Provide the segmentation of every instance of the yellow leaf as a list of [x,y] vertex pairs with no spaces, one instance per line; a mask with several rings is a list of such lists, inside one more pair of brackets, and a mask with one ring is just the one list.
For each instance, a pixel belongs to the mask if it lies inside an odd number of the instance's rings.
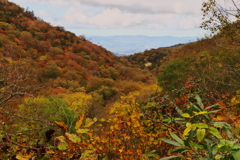
[[21,160],[28,160],[32,158],[34,154],[33,152],[27,153],[26,150],[23,150],[23,151],[18,154],[17,153],[16,159]]
[[106,120],[103,118],[101,118],[100,121],[103,122]]
[[97,118],[92,118],[94,119],[88,118],[85,120],[85,126],[83,127],[87,128],[92,126],[97,120]]
[[55,152],[51,150],[47,150],[46,153],[47,154],[54,154]]
[[187,123],[186,125],[187,127],[184,131],[183,135],[185,136],[186,135],[192,130],[192,124],[191,123]]
[[76,132],[80,134],[85,133],[86,133],[90,130],[88,129],[78,129]]
[[60,137],[57,137],[54,139],[60,142],[65,142],[66,138],[63,136],[58,136]]
[[183,135],[186,136],[192,129],[193,128],[189,127],[185,129]]
[[180,116],[187,118],[191,118],[191,117],[188,113],[184,113]]
[[114,127],[116,130],[120,130],[119,125],[117,124],[115,124]]
[[192,126],[192,124],[188,122],[187,124],[186,122],[186,127],[188,127]]
[[75,125],[75,129],[78,129],[82,126],[84,118],[85,118],[85,115],[83,114],[79,116],[77,120]]
[[137,121],[135,122],[134,122],[133,126],[137,128],[141,126],[140,125],[138,121]]
[[225,145],[218,144],[218,146],[216,147],[220,148],[224,146]]
[[114,131],[114,127],[112,126],[110,126],[110,130],[113,131]]
[[149,141],[150,139],[150,141],[154,141],[154,137],[150,137]]
[[158,145],[159,143],[158,139],[157,141],[156,139],[153,143],[154,145]]
[[199,112],[194,112],[195,115],[199,115],[209,113],[206,111],[203,111]]
[[219,115],[218,115],[216,119],[218,121],[223,121],[225,118],[225,116]]

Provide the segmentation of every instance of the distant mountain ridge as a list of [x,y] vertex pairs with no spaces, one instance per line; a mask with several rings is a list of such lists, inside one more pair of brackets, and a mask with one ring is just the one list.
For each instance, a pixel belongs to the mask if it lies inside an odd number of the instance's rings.
[[181,43],[187,43],[192,42],[197,40],[197,37],[183,37],[163,36],[153,36],[133,35],[121,35],[123,36],[117,35],[119,36],[87,36],[87,39],[96,44],[100,45],[105,48],[113,52],[114,54],[119,55],[127,55],[131,54],[145,51],[153,48],[166,47],[174,45]]

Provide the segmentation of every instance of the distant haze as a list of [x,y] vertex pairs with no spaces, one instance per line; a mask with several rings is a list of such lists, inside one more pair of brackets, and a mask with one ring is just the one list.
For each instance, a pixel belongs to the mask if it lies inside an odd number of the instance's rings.
[[62,26],[66,29],[78,35],[112,36],[115,35],[135,35],[158,36],[164,36],[168,35],[173,36],[203,36],[208,33],[199,27],[202,22],[202,11],[201,11],[203,0],[9,0],[29,9],[30,11],[33,10],[37,17],[39,17],[56,26]]
[[154,48],[165,47],[167,47],[181,43],[185,43],[192,42],[197,40],[197,37],[177,37],[167,36],[153,37],[137,35],[136,36],[132,35],[128,35],[124,36],[88,36],[87,39],[94,43],[103,47],[117,55],[127,55],[140,52]]

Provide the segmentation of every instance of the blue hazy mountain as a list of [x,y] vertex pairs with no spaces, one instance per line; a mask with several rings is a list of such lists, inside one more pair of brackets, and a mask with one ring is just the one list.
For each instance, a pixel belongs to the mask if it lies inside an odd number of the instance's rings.
[[125,35],[121,36],[87,36],[87,39],[94,43],[103,47],[117,55],[127,55],[131,54],[145,51],[153,48],[166,47],[174,45],[181,43],[187,43],[192,42],[197,40],[197,37],[178,37],[166,36],[162,36],[156,37],[158,36],[151,36],[153,37],[148,36],[136,35],[137,36],[131,35]]

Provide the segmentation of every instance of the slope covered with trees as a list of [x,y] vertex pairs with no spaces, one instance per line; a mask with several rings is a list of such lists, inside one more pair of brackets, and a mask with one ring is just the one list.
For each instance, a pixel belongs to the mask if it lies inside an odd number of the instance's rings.
[[153,71],[151,72],[156,74],[158,73],[158,69],[161,65],[165,56],[169,55],[171,53],[175,52],[180,48],[184,46],[184,44],[178,44],[173,46],[167,47],[163,47],[156,49],[147,50],[143,52],[140,53],[136,53],[132,55],[126,56],[125,57],[129,62],[135,66],[143,69],[146,68]]
[[[17,159],[21,160],[38,159],[66,159],[73,160],[82,159],[101,160],[112,159],[128,160],[136,159],[151,160],[160,159],[164,160],[173,159],[181,160],[190,159],[210,160],[215,159],[225,160],[232,159],[237,160],[240,156],[240,122],[239,109],[240,105],[239,80],[240,70],[239,29],[239,21],[231,22],[226,19],[230,16],[225,14],[228,10],[224,8],[219,8],[219,4],[211,0],[203,3],[203,13],[214,12],[210,18],[215,18],[219,25],[213,26],[203,21],[203,26],[216,32],[214,36],[203,39],[196,42],[173,48],[161,48],[130,56],[126,59],[117,57],[105,49],[89,42],[83,36],[77,37],[71,32],[65,31],[63,27],[54,27],[34,16],[32,12],[21,8],[17,5],[6,0],[0,0],[0,127],[0,159]],[[239,13],[238,4],[234,3],[237,12],[231,12],[239,20]],[[150,71],[158,74],[158,84],[154,83],[154,75]],[[154,65],[146,69],[142,69],[149,64]]]
[[[54,94],[72,92],[85,92],[95,96],[92,96],[98,100],[92,100],[100,105],[105,105],[109,101],[116,100],[119,95],[126,94],[131,91],[138,90],[140,85],[149,81],[149,74],[145,71],[135,68],[123,58],[117,57],[109,51],[86,40],[84,36],[77,37],[75,34],[64,30],[64,28],[59,26],[54,27],[39,18],[35,17],[33,12],[24,9],[13,3],[6,1],[1,1],[0,24],[0,39],[1,63],[3,67],[7,66],[12,67],[18,64],[26,68],[23,72],[28,73],[31,68],[31,74],[29,77],[29,81],[34,76],[35,80],[34,85],[41,88],[40,93],[49,94]],[[10,81],[7,77],[12,75],[1,75],[4,81]],[[12,82],[3,82],[6,84]]]

